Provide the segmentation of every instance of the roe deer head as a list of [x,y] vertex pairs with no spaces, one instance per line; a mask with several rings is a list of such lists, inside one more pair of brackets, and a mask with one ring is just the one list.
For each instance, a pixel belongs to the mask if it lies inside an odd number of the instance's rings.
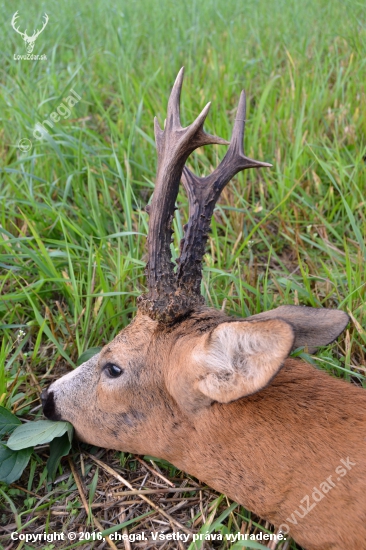
[[[221,191],[234,175],[243,169],[271,166],[245,157],[243,150],[245,115],[245,95],[242,91],[230,143],[204,132],[203,125],[209,109],[208,104],[191,126],[181,127],[179,105],[183,74],[181,69],[171,93],[164,131],[155,121],[155,133],[158,155],[157,177],[149,214],[147,279],[148,293],[139,298],[136,318],[93,358],[52,384],[42,396],[44,412],[49,419],[62,419],[73,423],[79,439],[95,445],[163,458],[200,479],[269,521],[309,550],[366,550],[366,393],[360,388],[329,376],[303,361],[289,358],[290,351],[300,346],[312,349],[332,342],[347,326],[348,316],[342,311],[293,306],[285,306],[244,319],[231,318],[219,311],[206,307],[200,292],[203,256],[212,213]],[[189,155],[197,148],[208,144],[229,144],[227,155],[211,175],[200,179],[184,166]],[[181,178],[189,199],[189,216],[176,271],[171,260],[171,224]]]

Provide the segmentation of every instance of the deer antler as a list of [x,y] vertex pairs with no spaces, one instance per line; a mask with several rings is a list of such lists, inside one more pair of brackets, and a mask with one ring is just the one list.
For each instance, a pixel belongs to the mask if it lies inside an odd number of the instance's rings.
[[[203,125],[210,106],[209,102],[194,122],[186,128],[181,127],[179,106],[183,75],[183,67],[178,74],[169,99],[166,124],[163,132],[155,117],[155,137],[158,154],[158,164],[155,188],[151,204],[148,237],[148,260],[146,269],[149,292],[138,299],[138,309],[153,318],[164,323],[169,323],[186,314],[205,301],[200,293],[202,262],[211,218],[216,203],[223,188],[236,173],[247,168],[254,167],[272,166],[245,157],[243,153],[243,140],[245,117],[245,94],[241,95],[231,142],[204,132]],[[171,261],[170,247],[172,235],[172,223],[181,174],[189,199],[189,219],[185,236],[181,244],[181,254],[178,262],[178,272],[174,273],[174,265]],[[183,166],[190,155],[196,148],[208,144],[224,144],[229,146],[226,156],[213,173],[205,178],[199,178]]]
[[32,36],[32,38],[36,39],[42,31],[43,31],[47,24],[49,19],[48,15],[45,13],[43,17],[44,17],[44,21],[43,25],[41,29],[36,31],[35,29],[34,32]]
[[13,16],[11,23],[12,26],[15,31],[20,34],[23,38],[27,36],[26,31],[24,33],[19,30],[19,26],[18,28],[15,26],[17,18],[19,17],[19,13],[20,12],[16,11]]
[[242,90],[240,98],[229,148],[224,158],[217,168],[209,176],[201,178],[192,173],[186,166],[183,171],[182,182],[189,198],[189,220],[185,230],[185,235],[181,242],[181,252],[179,260],[178,279],[178,285],[186,295],[199,296],[202,276],[202,260],[205,250],[212,215],[216,204],[222,191],[227,184],[238,172],[250,168],[271,167],[271,164],[250,159],[244,155],[243,144],[246,114],[246,94]]
[[13,16],[11,23],[12,26],[14,30],[22,36],[24,40],[28,39],[32,39],[33,43],[42,31],[43,31],[47,24],[49,19],[48,15],[45,13],[43,17],[44,17],[44,22],[42,28],[39,30],[34,30],[33,34],[30,38],[27,34],[27,31],[21,32],[15,25],[19,16],[19,12],[17,11]]

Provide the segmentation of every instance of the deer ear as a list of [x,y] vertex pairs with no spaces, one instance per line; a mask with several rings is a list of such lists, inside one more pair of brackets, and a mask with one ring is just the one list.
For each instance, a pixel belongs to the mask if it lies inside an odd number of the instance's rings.
[[215,402],[226,403],[250,395],[264,388],[278,372],[293,346],[294,335],[292,327],[280,319],[267,320],[269,321],[247,322],[248,321],[222,323],[209,334],[193,353],[194,359],[197,363],[199,375],[194,388]]
[[281,306],[275,309],[252,316],[248,320],[261,320],[278,318],[290,323],[293,327],[295,334],[293,349],[304,346],[312,353],[316,351],[317,347],[326,345],[334,341],[345,328],[349,321],[348,315],[344,311],[321,308],[316,308],[301,306],[287,305],[289,306]]

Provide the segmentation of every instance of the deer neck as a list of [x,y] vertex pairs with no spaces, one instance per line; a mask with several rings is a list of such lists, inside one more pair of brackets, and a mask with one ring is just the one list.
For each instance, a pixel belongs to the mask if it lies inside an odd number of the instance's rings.
[[[278,525],[301,504],[301,499],[335,472],[336,467],[349,457],[353,464],[366,452],[366,443],[361,426],[365,422],[366,396],[362,390],[330,377],[301,361],[289,359],[275,380],[262,392],[226,405],[216,403],[193,423],[184,425],[185,434],[181,434],[179,449],[175,448],[173,455],[166,456],[172,463],[265,518]],[[361,414],[355,420],[354,405]]]

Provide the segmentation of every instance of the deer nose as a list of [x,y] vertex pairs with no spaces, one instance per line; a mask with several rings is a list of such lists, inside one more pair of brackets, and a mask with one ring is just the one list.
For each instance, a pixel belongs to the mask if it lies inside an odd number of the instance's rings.
[[49,392],[48,390],[44,390],[41,394],[41,401],[44,415],[50,420],[57,421],[61,419],[61,415],[57,412],[55,403],[54,392]]
[[46,389],[47,390],[43,390],[40,396],[42,407],[43,409],[47,400],[48,394],[48,390]]

